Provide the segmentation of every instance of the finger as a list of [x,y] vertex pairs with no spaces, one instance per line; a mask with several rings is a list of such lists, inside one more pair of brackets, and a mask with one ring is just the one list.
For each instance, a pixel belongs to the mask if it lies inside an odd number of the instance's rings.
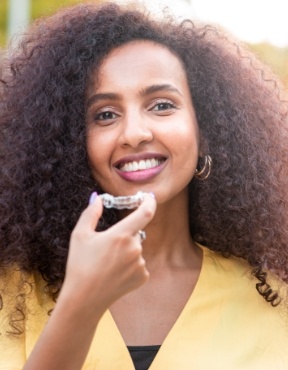
[[91,196],[92,201],[85,210],[84,210],[79,218],[77,223],[74,229],[75,230],[81,229],[83,231],[95,231],[96,227],[101,216],[103,212],[103,205],[101,199],[97,194],[98,193],[93,193]]
[[136,210],[112,227],[115,231],[119,232],[128,231],[131,235],[135,235],[138,231],[146,226],[152,219],[155,213],[157,205],[154,196],[148,194],[144,194],[144,199],[140,206]]

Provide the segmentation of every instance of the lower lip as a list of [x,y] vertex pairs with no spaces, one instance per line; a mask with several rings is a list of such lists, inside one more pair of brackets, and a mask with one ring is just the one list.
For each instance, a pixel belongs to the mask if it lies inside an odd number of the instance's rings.
[[144,170],[141,170],[129,172],[125,172],[118,169],[116,169],[118,174],[124,179],[128,181],[135,182],[143,182],[151,180],[153,178],[159,174],[163,169],[165,167],[166,161],[162,162],[159,166]]

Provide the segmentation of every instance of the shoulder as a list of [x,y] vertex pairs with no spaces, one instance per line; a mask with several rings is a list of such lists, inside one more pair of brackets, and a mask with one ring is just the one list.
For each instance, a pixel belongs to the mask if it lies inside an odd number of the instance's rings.
[[267,282],[273,291],[278,293],[281,300],[280,304],[276,307],[274,307],[264,299],[256,289],[256,285],[260,283],[260,280],[253,275],[252,267],[243,259],[232,256],[228,258],[224,257],[220,254],[209,249],[201,246],[203,253],[203,269],[205,272],[205,277],[224,295],[225,294],[231,305],[237,301],[239,306],[243,306],[243,313],[251,308],[251,310],[259,315],[286,316],[287,326],[288,324],[288,315],[286,309],[288,286],[271,272],[267,271]]
[[245,289],[252,284],[255,283],[255,279],[252,275],[252,269],[250,265],[244,260],[233,256],[227,258],[223,256],[219,253],[211,250],[206,247],[201,246],[203,253],[203,264],[202,268],[206,273],[207,278],[212,279],[217,282],[217,286],[227,287],[226,288],[234,286],[236,283],[238,294],[241,289]]
[[0,292],[4,297],[13,296],[18,294],[22,294],[26,296],[31,296],[32,293],[44,293],[46,284],[40,273],[35,271],[36,272],[29,273],[24,271],[16,265],[12,265],[12,266],[0,269]]
[[49,317],[48,313],[53,308],[54,303],[45,292],[46,283],[39,273],[27,273],[22,270],[18,266],[15,265],[1,270],[0,275],[0,348],[2,349],[0,355],[0,369],[14,368],[18,369],[22,368],[26,360],[26,356],[32,349],[43,328]]
[[[239,353],[244,353],[247,358],[251,356],[256,359],[263,358],[263,363],[273,363],[275,367],[270,367],[276,369],[279,361],[279,368],[284,368],[283,364],[287,365],[288,329],[287,290],[287,285],[278,279],[271,273],[267,272],[267,281],[271,288],[279,293],[282,299],[279,305],[274,307],[261,296],[256,289],[256,285],[260,281],[252,275],[252,267],[244,260],[239,258],[233,257],[226,258],[217,253],[203,247],[205,268],[208,272],[210,283],[210,288],[215,289],[215,294],[213,300],[215,306],[218,313],[218,322],[217,329],[221,334],[221,344],[225,344],[227,349],[233,344],[239,343],[239,338],[246,339],[241,341]],[[211,299],[210,308],[212,303]]]
[[0,318],[1,327],[3,328],[4,322],[11,322],[11,318],[20,321],[20,317],[27,319],[30,315],[34,315],[43,312],[48,312],[55,304],[45,291],[46,283],[38,272],[30,273],[23,271],[17,266],[13,265],[8,268],[2,269],[0,275],[0,299],[1,303]]
[[[211,273],[217,274],[217,277],[220,281],[222,279],[226,284],[235,282],[242,283],[246,285],[248,281],[255,286],[259,281],[252,273],[253,268],[248,263],[246,260],[234,256],[226,257],[222,256],[220,253],[213,251],[206,247],[200,245],[203,251],[203,263],[209,268]],[[271,272],[267,271],[267,281],[273,288],[277,290],[283,288],[288,287],[287,285],[278,278]]]

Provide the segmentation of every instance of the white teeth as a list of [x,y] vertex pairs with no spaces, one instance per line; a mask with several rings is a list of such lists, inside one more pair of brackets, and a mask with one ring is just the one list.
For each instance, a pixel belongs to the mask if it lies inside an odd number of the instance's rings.
[[163,161],[164,160],[153,158],[151,159],[141,160],[138,162],[135,161],[126,163],[120,167],[121,171],[126,172],[132,172],[140,170],[144,170],[156,167],[160,165]]
[[133,172],[133,165],[131,161],[129,164],[128,162],[128,167],[127,171],[131,172],[132,170]]
[[148,169],[154,166],[152,164],[152,160],[150,161],[151,160],[146,160],[145,163],[145,168]]
[[137,171],[139,168],[138,163],[134,161],[132,164],[132,171]]
[[154,167],[157,166],[157,161],[153,158],[150,163],[150,167]]
[[146,169],[146,164],[144,160],[141,160],[139,163],[139,169],[142,170]]

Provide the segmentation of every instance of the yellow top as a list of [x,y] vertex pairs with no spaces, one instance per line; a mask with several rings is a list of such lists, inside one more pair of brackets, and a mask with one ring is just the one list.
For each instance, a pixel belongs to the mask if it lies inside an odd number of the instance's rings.
[[[221,370],[225,369],[234,370],[264,370],[288,370],[288,311],[281,305],[273,307],[258,294],[255,288],[256,279],[249,277],[250,269],[246,262],[234,257],[227,259],[203,247],[203,266],[196,287],[175,324],[167,336],[149,369],[154,370]],[[5,318],[5,306],[10,306],[9,295],[19,288],[20,272],[13,272],[13,279],[9,276],[1,278],[5,288],[4,296],[4,308],[0,313],[0,369],[11,370],[21,369],[48,318],[47,311],[53,306],[52,302],[42,297],[43,281],[37,276],[27,277],[27,285],[21,289],[27,289],[28,297],[26,301],[30,313],[25,323],[25,334],[19,338],[8,337],[5,333],[7,325]],[[107,311],[99,323],[98,327],[83,369],[88,370],[133,370],[134,366],[125,344],[109,311]],[[29,283],[33,286],[32,292]],[[171,301],[174,293],[171,292]]]

